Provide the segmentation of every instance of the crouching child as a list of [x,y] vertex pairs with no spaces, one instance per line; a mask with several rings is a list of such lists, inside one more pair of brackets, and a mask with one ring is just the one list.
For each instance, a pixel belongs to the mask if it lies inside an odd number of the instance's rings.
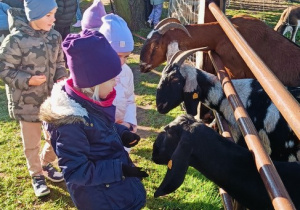
[[136,134],[132,133],[125,126],[115,123],[115,107],[112,103],[116,95],[115,87],[116,83],[115,78],[121,71],[121,65],[119,57],[102,34],[96,31],[85,30],[78,34],[69,34],[63,42],[63,49],[67,57],[67,61],[71,74],[70,79],[55,85],[51,95],[41,107],[41,119],[47,123],[48,132],[50,133],[52,145],[55,150],[70,194],[74,203],[78,209],[141,209],[146,203],[146,193],[140,179],[149,175],[139,168],[135,167],[124,148],[135,146],[141,138]]

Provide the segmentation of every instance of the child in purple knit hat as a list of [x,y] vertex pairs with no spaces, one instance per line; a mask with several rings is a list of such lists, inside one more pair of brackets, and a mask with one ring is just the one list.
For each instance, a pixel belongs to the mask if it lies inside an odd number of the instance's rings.
[[67,57],[67,61],[71,74],[70,79],[55,85],[50,97],[42,104],[40,118],[46,122],[52,145],[56,152],[68,190],[74,203],[79,210],[112,209],[141,209],[146,203],[146,193],[140,179],[149,175],[135,166],[129,157],[123,146],[132,147],[139,143],[140,137],[136,134],[132,133],[125,126],[115,123],[115,107],[112,103],[116,95],[114,88],[116,84],[115,78],[121,71],[120,59],[102,34],[97,31],[85,30],[78,34],[68,34],[62,45]]
[[83,17],[81,23],[82,30],[88,29],[92,30],[96,30],[98,31],[102,24],[102,22],[101,18],[106,15],[106,12],[104,6],[101,1],[102,0],[94,0],[93,4],[89,7],[87,8],[83,14]]
[[[121,61],[122,66],[122,70],[120,74],[116,77],[117,83],[116,87],[117,95],[114,101],[114,105],[116,106],[116,122],[126,126],[126,127],[130,128],[133,132],[137,131],[136,106],[135,102],[134,85],[134,80],[132,71],[126,63],[127,59],[133,50],[134,48],[134,41],[131,32],[128,27],[126,22],[119,16],[114,14],[109,14],[101,18],[103,23],[99,30],[106,38],[113,48],[117,53]],[[130,151],[129,149],[126,151]]]

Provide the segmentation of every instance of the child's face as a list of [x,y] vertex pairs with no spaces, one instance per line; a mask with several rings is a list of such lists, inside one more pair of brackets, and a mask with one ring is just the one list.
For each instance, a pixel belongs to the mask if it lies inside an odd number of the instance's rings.
[[47,14],[43,17],[37,20],[32,21],[29,23],[32,28],[36,30],[39,30],[50,31],[52,27],[55,20],[55,14],[57,10],[57,8],[55,8],[52,10]]
[[121,53],[117,53],[119,57],[121,62],[121,67],[125,62],[126,64],[127,59],[131,53],[132,52],[125,52]]
[[105,99],[107,97],[109,93],[113,91],[113,89],[116,85],[116,81],[115,78],[112,78],[112,79],[100,84],[99,87],[100,85],[99,90],[99,96],[101,99]]

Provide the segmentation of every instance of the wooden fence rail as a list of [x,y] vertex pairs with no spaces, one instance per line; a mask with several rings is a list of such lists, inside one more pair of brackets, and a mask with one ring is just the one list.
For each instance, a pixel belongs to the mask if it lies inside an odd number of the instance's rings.
[[[300,127],[300,108],[299,104],[276,77],[249,46],[243,38],[219,8],[214,2],[209,2],[208,7],[228,37],[260,83],[275,105],[292,128],[299,139],[300,137],[300,132],[298,128]],[[272,162],[270,158],[266,153],[257,134],[257,132],[254,126],[237,95],[230,81],[225,74],[225,70],[221,79],[225,93],[230,101],[229,95],[234,96],[234,99],[231,104],[234,110],[235,117],[244,136],[247,145],[249,149],[253,154],[256,165],[272,201],[273,206],[277,210],[281,209],[290,210],[295,209],[295,208]],[[213,54],[209,54],[213,62],[216,69],[222,70],[223,67],[219,58]]]

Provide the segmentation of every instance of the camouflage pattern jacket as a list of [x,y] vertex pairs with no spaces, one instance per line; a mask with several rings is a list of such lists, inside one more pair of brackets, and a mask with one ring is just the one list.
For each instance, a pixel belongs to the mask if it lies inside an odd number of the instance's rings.
[[[68,75],[65,67],[63,53],[61,46],[62,39],[59,33],[53,29],[47,32],[45,31],[37,31],[30,27],[27,20],[23,9],[15,8],[8,9],[8,16],[10,33],[3,42],[0,48],[0,78],[5,82],[8,101],[8,108],[10,116],[16,119],[31,122],[38,122],[39,120],[38,116],[41,104],[50,94],[54,83],[59,79]],[[29,86],[29,79],[34,75],[46,75],[46,82],[38,86]]]

